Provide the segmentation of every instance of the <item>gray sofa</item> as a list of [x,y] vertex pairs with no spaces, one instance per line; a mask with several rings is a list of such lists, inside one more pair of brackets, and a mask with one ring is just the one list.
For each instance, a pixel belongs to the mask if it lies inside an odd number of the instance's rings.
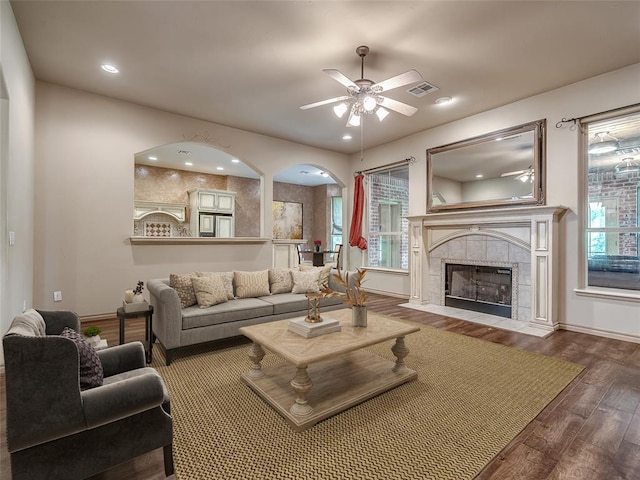
[[[154,307],[153,324],[152,329],[165,353],[166,364],[170,365],[173,353],[183,347],[238,336],[240,327],[263,323],[282,319],[306,315],[308,303],[305,294],[295,293],[281,293],[250,298],[238,298],[206,308],[200,308],[197,304],[186,308],[181,308],[180,298],[175,289],[171,288],[169,278],[152,279],[147,282],[151,303]],[[342,299],[334,297],[325,297],[320,300],[321,311],[343,308]],[[335,269],[329,274],[329,287],[334,290],[343,290],[333,276]]]

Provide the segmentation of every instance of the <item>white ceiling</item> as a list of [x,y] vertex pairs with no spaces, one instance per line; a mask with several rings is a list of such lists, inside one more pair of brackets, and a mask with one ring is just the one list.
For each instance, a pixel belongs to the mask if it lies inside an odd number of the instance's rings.
[[[422,1],[418,2],[354,1],[39,1],[12,0],[12,4],[34,73],[38,79],[295,142],[349,154],[360,150],[360,130],[345,128],[345,120],[336,118],[329,105],[302,112],[300,105],[346,94],[344,87],[321,71],[333,67],[352,79],[360,78],[360,59],[355,53],[356,46],[367,45],[372,49],[365,62],[365,76],[377,82],[413,68],[427,80],[440,90],[418,99],[399,87],[385,95],[419,108],[410,119],[394,112],[381,124],[373,117],[365,118],[364,148],[383,144],[405,136],[599,74],[640,62],[640,1]],[[98,66],[106,61],[121,69],[118,75],[105,74]],[[434,105],[435,98],[450,95],[455,101],[446,107]],[[341,140],[346,131],[353,130],[353,141]]]

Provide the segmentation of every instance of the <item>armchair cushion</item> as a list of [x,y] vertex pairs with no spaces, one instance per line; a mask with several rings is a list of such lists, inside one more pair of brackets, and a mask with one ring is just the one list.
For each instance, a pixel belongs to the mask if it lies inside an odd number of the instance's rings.
[[103,370],[101,362],[94,348],[79,334],[68,327],[65,327],[60,336],[70,339],[75,343],[78,350],[79,358],[79,377],[81,390],[85,390],[97,387],[103,385]]
[[151,369],[145,369],[137,375],[120,375],[117,381],[83,392],[82,397],[83,408],[88,428],[93,428],[131,416],[161,405],[165,402],[165,389],[162,379],[159,374]]
[[144,368],[146,364],[145,361],[145,352],[142,343],[136,341],[111,347],[97,351],[97,353],[103,367],[104,383],[106,383],[108,377],[132,370]]

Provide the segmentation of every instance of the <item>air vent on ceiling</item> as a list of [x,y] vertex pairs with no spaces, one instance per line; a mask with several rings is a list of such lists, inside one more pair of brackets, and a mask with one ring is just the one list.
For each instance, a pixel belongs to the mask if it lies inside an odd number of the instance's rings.
[[425,95],[439,90],[439,88],[425,81],[418,84],[405,91],[417,97],[421,97]]

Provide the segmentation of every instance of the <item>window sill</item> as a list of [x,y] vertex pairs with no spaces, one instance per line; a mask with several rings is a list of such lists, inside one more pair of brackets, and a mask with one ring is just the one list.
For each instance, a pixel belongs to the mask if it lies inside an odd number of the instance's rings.
[[368,271],[372,272],[388,274],[401,275],[407,276],[409,274],[408,270],[393,269],[380,267],[362,267]]
[[573,289],[577,296],[581,296],[606,299],[627,301],[640,303],[640,290],[639,292],[628,290],[613,290],[604,288],[592,287],[588,287],[584,288],[579,288]]

